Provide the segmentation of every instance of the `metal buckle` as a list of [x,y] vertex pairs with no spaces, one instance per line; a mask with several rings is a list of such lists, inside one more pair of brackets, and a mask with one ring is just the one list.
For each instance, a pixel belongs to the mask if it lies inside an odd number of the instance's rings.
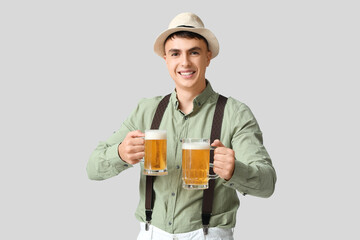
[[151,221],[146,221],[145,224],[145,230],[148,231],[149,229],[149,227],[151,223]]
[[203,225],[203,232],[205,236],[206,234],[207,236],[208,232],[209,225]]

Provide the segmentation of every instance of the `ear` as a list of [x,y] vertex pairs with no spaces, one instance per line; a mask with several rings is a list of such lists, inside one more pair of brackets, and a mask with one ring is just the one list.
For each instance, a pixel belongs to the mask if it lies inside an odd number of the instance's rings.
[[213,53],[209,50],[207,53],[207,66],[209,66],[211,60],[212,54]]

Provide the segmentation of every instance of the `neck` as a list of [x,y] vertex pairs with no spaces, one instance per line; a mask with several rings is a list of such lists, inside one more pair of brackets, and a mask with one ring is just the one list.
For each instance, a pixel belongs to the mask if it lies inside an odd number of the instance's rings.
[[202,88],[196,91],[188,91],[181,89],[176,88],[177,96],[177,98],[179,102],[179,108],[184,114],[188,114],[192,111],[193,107],[193,100],[206,88],[206,84],[205,87]]

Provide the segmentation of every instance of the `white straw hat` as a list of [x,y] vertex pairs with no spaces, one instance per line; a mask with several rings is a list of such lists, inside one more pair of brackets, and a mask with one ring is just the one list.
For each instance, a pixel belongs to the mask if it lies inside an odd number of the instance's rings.
[[165,41],[167,37],[173,33],[180,31],[187,31],[196,33],[202,36],[208,41],[209,49],[212,53],[212,58],[216,57],[219,52],[219,44],[217,39],[213,33],[209,30],[205,28],[203,23],[201,19],[193,13],[187,12],[185,13],[181,13],[176,16],[170,23],[168,29],[161,33],[157,38],[154,44],[154,49],[155,53],[162,57],[165,55],[164,46]]

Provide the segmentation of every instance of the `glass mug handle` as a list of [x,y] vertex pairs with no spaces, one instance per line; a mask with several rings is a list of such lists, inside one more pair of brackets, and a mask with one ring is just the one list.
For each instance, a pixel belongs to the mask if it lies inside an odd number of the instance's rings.
[[[217,179],[219,176],[216,174],[210,174],[209,172],[208,178],[211,179]],[[213,163],[211,163],[209,164],[210,168],[213,168],[214,167]]]
[[[145,156],[138,162],[143,163],[144,163],[144,160]],[[136,137],[139,138],[145,139],[145,137]]]
[[[214,173],[215,174],[210,174],[209,172],[208,178],[211,179],[217,179],[219,176],[218,175]],[[212,151],[216,149],[216,147],[210,146],[210,150]],[[212,168],[215,166],[213,165],[215,164],[211,163],[209,164],[210,168]]]

